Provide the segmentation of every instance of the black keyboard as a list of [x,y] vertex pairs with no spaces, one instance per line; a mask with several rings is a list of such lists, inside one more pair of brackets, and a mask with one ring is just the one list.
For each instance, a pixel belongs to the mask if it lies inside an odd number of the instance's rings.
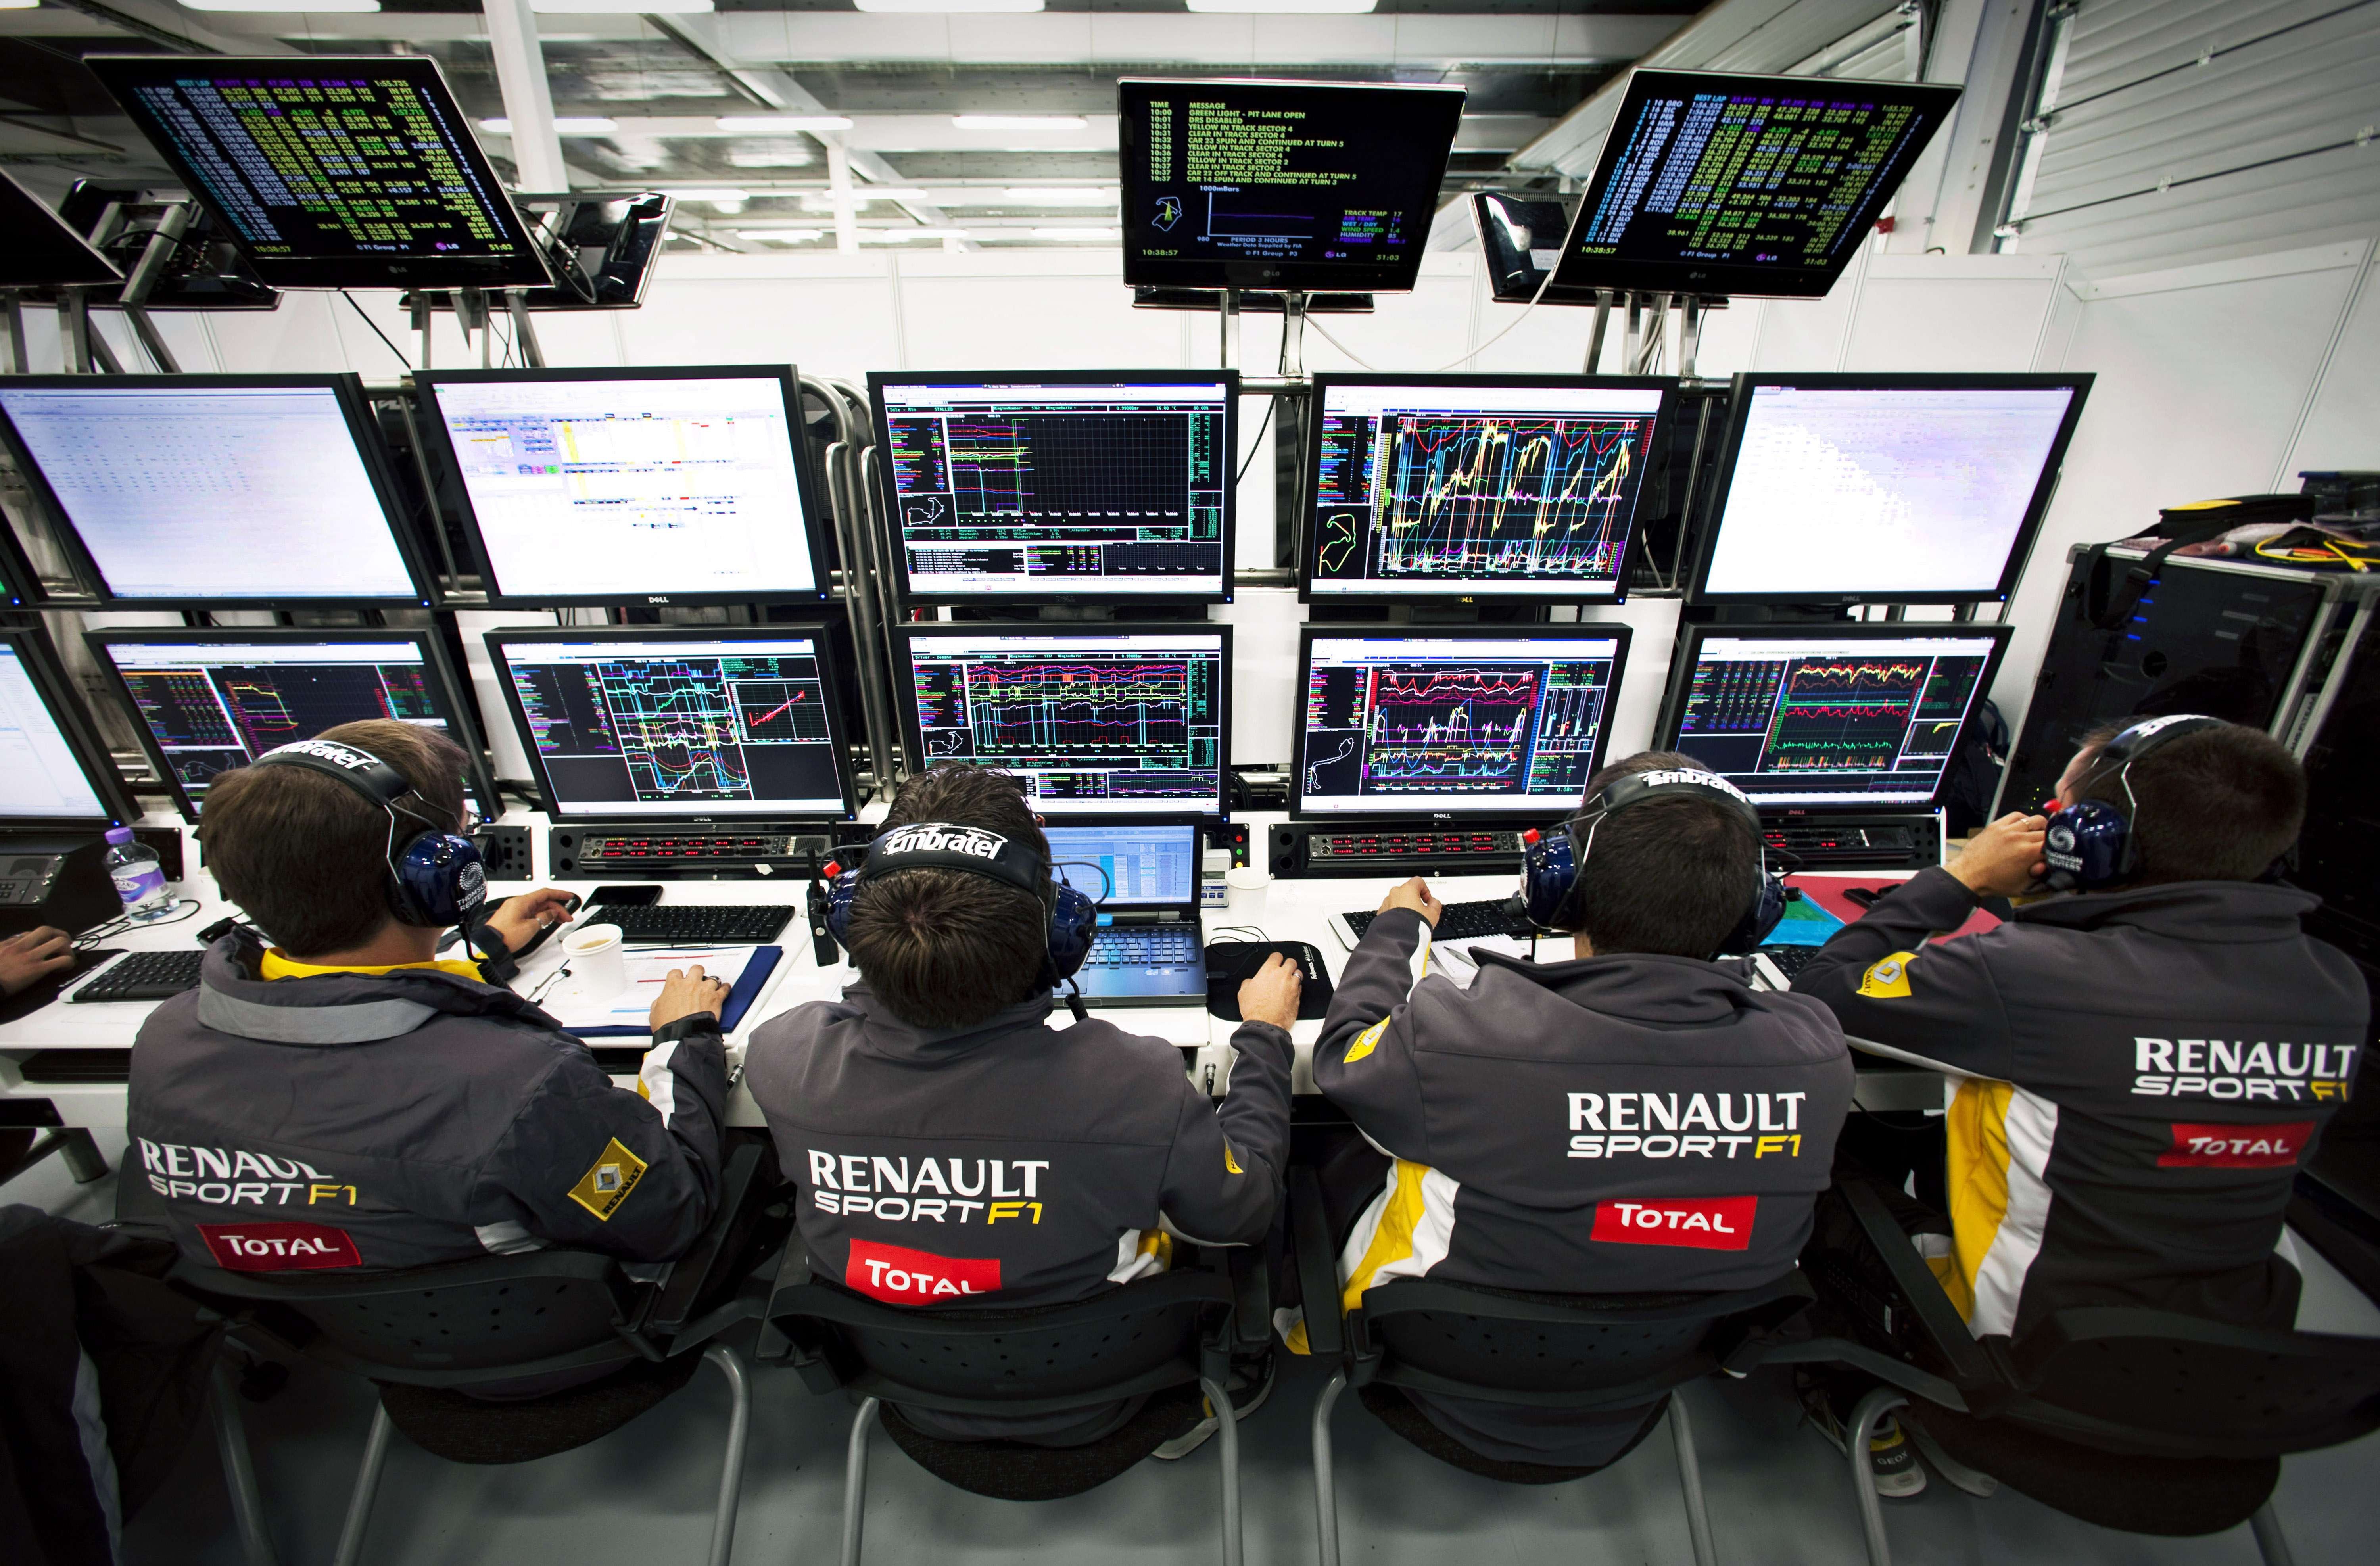
[[1797,945],[1768,945],[1759,949],[1790,984],[1823,948],[1814,946]]
[[1185,965],[1198,960],[1201,938],[1195,929],[1168,930],[1112,928],[1097,932],[1085,964],[1087,967],[1123,968]]
[[791,904],[686,904],[612,907],[604,904],[580,913],[577,924],[608,923],[619,927],[627,944],[714,944],[758,945],[771,942],[792,919],[796,909]]
[[72,1002],[152,1002],[165,999],[199,986],[205,950],[155,952],[134,952],[66,998]]
[[[1433,933],[1434,940],[1450,941],[1500,935],[1522,937],[1538,934],[1524,917],[1510,911],[1507,898],[1483,901],[1445,903]],[[1350,912],[1342,916],[1352,932],[1360,940],[1378,915],[1375,911]]]

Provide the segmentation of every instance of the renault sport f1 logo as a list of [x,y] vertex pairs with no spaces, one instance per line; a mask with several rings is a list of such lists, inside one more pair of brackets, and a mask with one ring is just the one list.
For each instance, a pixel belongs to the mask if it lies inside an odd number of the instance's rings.
[[882,856],[930,853],[951,853],[988,860],[996,860],[1008,844],[1006,837],[979,828],[930,822],[898,829],[878,840],[870,853]]
[[1647,1198],[1640,1201],[1605,1200],[1597,1204],[1592,1241],[1738,1251],[1748,1249],[1758,1199],[1755,1196],[1705,1198]]

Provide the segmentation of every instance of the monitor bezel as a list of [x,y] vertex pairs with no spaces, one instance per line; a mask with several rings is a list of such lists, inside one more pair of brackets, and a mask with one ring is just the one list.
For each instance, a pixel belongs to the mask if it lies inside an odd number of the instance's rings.
[[0,407],[0,438],[48,513],[58,542],[78,575],[103,605],[128,609],[211,609],[296,610],[351,608],[433,608],[431,578],[394,481],[392,460],[371,413],[360,377],[351,372],[250,374],[40,375],[6,378],[9,387],[81,391],[175,391],[304,389],[329,390],[345,419],[390,536],[414,589],[407,594],[324,596],[185,594],[127,596],[115,591],[53,486],[29,452],[6,408]]
[[[1685,590],[1688,603],[1842,607],[1863,604],[1957,604],[2009,601],[2014,593],[2058,484],[2066,455],[2095,377],[2091,373],[1828,372],[1825,373],[1742,372],[1731,378],[1729,418],[1694,550],[1694,562]],[[1985,591],[1784,592],[1712,593],[1704,585],[1714,562],[1741,447],[1748,430],[1754,392],[1764,385],[1819,390],[1985,390],[2068,389],[2072,393],[2006,558],[1997,589]]]
[[[1543,824],[1542,807],[1520,800],[1475,811],[1401,809],[1387,802],[1339,810],[1308,808],[1304,789],[1308,733],[1302,715],[1312,681],[1314,644],[1318,639],[1387,639],[1411,641],[1615,640],[1609,698],[1590,757],[1589,775],[1607,763],[1612,715],[1627,678],[1633,627],[1623,623],[1582,620],[1573,622],[1535,622],[1506,625],[1420,625],[1408,623],[1307,622],[1301,625],[1293,696],[1292,771],[1288,786],[1290,819],[1354,825],[1370,820],[1476,826]],[[1565,816],[1578,807],[1575,801],[1562,811]]]
[[97,832],[137,823],[142,817],[130,787],[115,765],[93,715],[82,698],[45,630],[38,623],[0,628],[0,644],[14,652],[105,815],[94,817],[0,817],[0,832]]
[[[1241,377],[1237,370],[1170,370],[964,371],[869,371],[867,382],[877,459],[873,464],[877,509],[881,521],[879,536],[890,564],[896,601],[904,607],[1041,604],[1059,595],[1071,601],[1108,605],[1172,605],[1232,602],[1237,532],[1237,476]],[[1222,485],[1222,560],[1216,589],[1189,587],[1145,593],[1097,589],[1073,589],[1060,584],[1009,592],[938,592],[916,587],[909,569],[891,468],[887,387],[914,385],[1016,386],[1123,385],[1221,386],[1226,470],[1232,477]]]
[[[686,825],[748,830],[774,821],[851,820],[858,806],[851,753],[852,732],[837,699],[832,623],[787,623],[765,625],[555,627],[499,627],[482,633],[514,727],[533,773],[540,806],[554,826],[577,827],[617,820],[654,831]],[[740,812],[718,815],[638,813],[607,818],[600,810],[563,811],[513,678],[508,645],[759,642],[808,637],[815,644],[843,811],[840,816],[789,810],[781,813]]]
[[1625,601],[1628,577],[1642,546],[1643,531],[1636,510],[1632,507],[1619,571],[1608,589],[1590,590],[1551,581],[1522,591],[1486,593],[1435,588],[1427,582],[1374,584],[1357,591],[1315,591],[1318,556],[1319,425],[1330,392],[1338,386],[1514,387],[1567,390],[1658,390],[1661,395],[1646,455],[1647,480],[1666,457],[1681,395],[1678,377],[1641,376],[1493,374],[1393,374],[1375,372],[1315,373],[1307,404],[1311,421],[1301,454],[1298,498],[1298,589],[1300,602],[1358,605],[1390,604],[1418,600],[1475,603],[1569,603],[1612,606]]
[[450,735],[468,758],[470,791],[483,803],[482,821],[497,819],[504,809],[475,711],[437,629],[423,627],[341,628],[320,630],[282,627],[148,628],[121,626],[86,630],[82,637],[123,706],[153,769],[186,823],[199,824],[202,812],[199,802],[188,794],[140,710],[128,680],[111,649],[119,645],[203,648],[338,646],[408,643],[419,648],[432,700],[447,706]]
[[[1583,292],[1590,300],[1597,290],[1680,293],[1744,297],[1823,298],[1860,251],[1861,242],[1936,138],[1945,130],[1963,89],[1954,84],[1652,68],[1633,69],[1565,237],[1552,283],[1553,290]],[[1576,231],[1615,174],[1627,147],[1621,127],[1633,124],[1647,99],[1658,92],[1686,91],[1702,82],[1722,84],[1725,91],[1755,90],[1805,96],[1828,87],[1871,92],[1882,102],[1896,94],[1924,114],[1933,108],[1933,124],[1909,152],[1897,178],[1876,189],[1843,230],[1848,237],[1839,260],[1821,267],[1769,267],[1744,261],[1684,262],[1608,257],[1584,258],[1575,252]]]
[[277,288],[541,288],[554,285],[555,278],[539,239],[516,207],[436,60],[425,55],[177,55],[97,54],[82,60],[182,185],[220,215],[224,207],[166,138],[150,134],[150,115],[114,78],[178,61],[188,70],[279,76],[299,71],[324,76],[348,70],[360,74],[427,73],[429,89],[453,115],[466,173],[491,195],[490,206],[519,250],[517,258],[408,256],[261,257],[227,219],[223,229],[261,282]]
[[[1128,286],[1172,286],[1220,290],[1240,288],[1332,292],[1406,293],[1414,291],[1428,245],[1427,230],[1415,239],[1409,263],[1300,261],[1292,263],[1232,262],[1222,258],[1152,261],[1140,258],[1127,221],[1123,242],[1123,282]],[[1135,142],[1135,89],[1148,91],[1243,88],[1267,90],[1362,91],[1439,95],[1452,105],[1444,151],[1438,155],[1438,177],[1430,183],[1433,213],[1460,128],[1469,90],[1457,84],[1385,81],[1330,81],[1236,78],[1178,79],[1123,76],[1117,79],[1119,185],[1123,211],[1131,212],[1147,186],[1146,161]],[[1235,278],[1228,273],[1235,265],[1249,275]],[[1415,104],[1429,101],[1416,96],[1407,101]]]
[[[1815,643],[1847,640],[1880,641],[1973,637],[1989,638],[1988,657],[1978,680],[1975,698],[1952,745],[1954,753],[1981,704],[1987,699],[2015,628],[2004,621],[1903,621],[1892,622],[1832,622],[1812,625],[1761,623],[1682,624],[1651,740],[1653,749],[1675,749],[1694,672],[1706,641],[1717,637],[1765,640],[1805,640]],[[1938,803],[1949,778],[1948,763],[1925,804],[1862,797],[1833,803],[1764,804],[1759,794],[1748,795],[1763,813],[1785,815],[1868,813],[1914,814],[1931,810]]]
[[894,627],[898,663],[893,675],[905,753],[912,776],[927,768],[914,685],[914,648],[919,641],[1009,636],[1087,640],[1126,636],[1219,636],[1218,787],[1216,807],[1210,810],[1193,805],[1167,810],[1161,802],[1137,802],[1132,812],[1086,812],[1039,807],[1039,812],[1049,820],[1070,826],[1131,819],[1211,821],[1226,819],[1230,812],[1230,759],[1234,669],[1232,625],[1218,621],[1076,623],[1073,625],[1029,622],[973,621],[905,623]]
[[[615,368],[479,370],[417,372],[412,378],[425,402],[436,450],[458,497],[465,540],[491,607],[610,606],[671,607],[761,603],[823,604],[832,599],[832,555],[828,547],[822,486],[818,480],[800,414],[798,370],[794,365],[761,365]],[[659,594],[630,592],[570,596],[503,589],[437,393],[445,385],[669,380],[749,380],[765,378],[777,382],[784,400],[787,433],[794,452],[796,488],[804,513],[804,535],[813,568],[814,587],[805,590],[736,591]]]

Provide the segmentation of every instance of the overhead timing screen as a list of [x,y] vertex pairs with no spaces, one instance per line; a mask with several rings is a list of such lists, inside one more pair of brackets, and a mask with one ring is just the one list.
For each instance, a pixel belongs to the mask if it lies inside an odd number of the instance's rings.
[[1641,70],[1631,80],[1571,231],[1554,286],[1791,297],[1825,295],[1959,96],[1956,86]]
[[1461,87],[1123,79],[1118,82],[1126,285],[1402,291],[1413,288],[1466,93]]
[[110,55],[84,61],[176,171],[226,221],[262,281],[277,286],[547,286],[552,278],[433,61],[420,55],[220,57]]
[[1223,599],[1228,595],[1235,380],[1224,374],[1180,383],[1149,379],[1102,384],[880,376],[870,377],[882,426],[882,461],[899,521],[905,593],[918,601],[1068,594]]
[[1606,722],[1624,663],[1628,634],[1624,627],[1589,626],[1565,632],[1451,634],[1372,632],[1342,636],[1307,630],[1294,805],[1305,814],[1362,813],[1503,814],[1572,810],[1601,758]]
[[1386,377],[1316,377],[1319,431],[1314,444],[1306,587],[1309,597],[1526,596],[1577,600],[1617,600],[1637,501],[1665,405],[1662,383],[1523,382],[1476,378],[1393,383]]

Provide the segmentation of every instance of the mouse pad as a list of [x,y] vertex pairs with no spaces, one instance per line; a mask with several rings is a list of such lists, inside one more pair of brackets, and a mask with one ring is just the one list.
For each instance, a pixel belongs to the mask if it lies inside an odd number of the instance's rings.
[[1334,989],[1318,947],[1300,941],[1254,942],[1219,941],[1205,948],[1208,972],[1208,1009],[1213,1016],[1232,1021],[1242,1021],[1237,994],[1240,985],[1258,969],[1270,954],[1279,953],[1297,962],[1304,976],[1297,1015],[1300,1020],[1318,1020],[1324,1015]]

